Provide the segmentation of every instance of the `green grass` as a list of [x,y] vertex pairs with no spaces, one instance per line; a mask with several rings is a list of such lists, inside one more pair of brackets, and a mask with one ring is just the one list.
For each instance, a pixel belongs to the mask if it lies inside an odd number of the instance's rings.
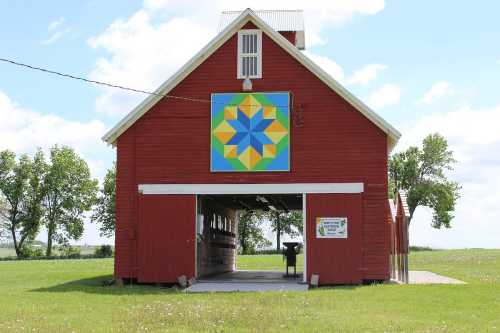
[[[285,263],[282,255],[238,255],[237,262],[237,269],[242,270],[284,270]],[[303,255],[299,254],[297,258],[297,271],[302,273],[303,269]]]
[[[214,294],[187,294],[169,289],[149,286],[103,287],[101,282],[111,278],[113,263],[110,259],[31,261],[0,262],[0,332],[40,331],[45,332],[90,332],[155,331],[186,332],[202,331],[221,332],[280,332],[284,331],[341,332],[500,332],[500,250],[454,250],[446,251],[415,252],[411,256],[411,269],[428,270],[465,280],[466,285],[383,285],[322,288],[306,292],[226,293]],[[240,256],[238,267],[255,269],[282,268],[281,256],[248,257]]]

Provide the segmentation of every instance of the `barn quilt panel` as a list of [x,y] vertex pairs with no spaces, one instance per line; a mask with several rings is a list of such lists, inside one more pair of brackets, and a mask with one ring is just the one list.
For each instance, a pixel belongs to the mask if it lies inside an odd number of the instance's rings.
[[220,93],[212,94],[211,103],[211,172],[246,172],[269,171],[290,171],[290,119],[289,92],[267,92],[257,93]]

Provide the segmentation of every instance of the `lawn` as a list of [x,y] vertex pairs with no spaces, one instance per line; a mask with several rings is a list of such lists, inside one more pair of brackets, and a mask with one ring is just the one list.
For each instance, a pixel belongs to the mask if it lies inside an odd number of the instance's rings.
[[[230,332],[334,331],[355,332],[500,332],[500,250],[453,250],[416,252],[410,257],[412,269],[429,270],[467,281],[466,285],[383,285],[322,288],[306,292],[230,293],[214,294],[186,294],[166,288],[145,286],[103,287],[101,282],[112,277],[112,259],[32,261],[0,262],[0,332],[40,331],[47,332],[70,332],[95,331],[99,332],[148,331],[190,332],[195,331]],[[281,256],[240,257],[238,265],[241,269],[262,269],[282,266]]]
[[[238,255],[237,260],[237,269],[242,270],[284,270],[285,263],[282,255]],[[302,273],[303,269],[303,255],[299,254],[297,258],[297,271]]]

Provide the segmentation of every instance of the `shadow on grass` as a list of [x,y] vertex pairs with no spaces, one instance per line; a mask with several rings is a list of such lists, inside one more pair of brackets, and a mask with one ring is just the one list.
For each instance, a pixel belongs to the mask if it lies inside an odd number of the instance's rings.
[[309,288],[308,292],[313,292],[332,291],[340,291],[338,290],[347,291],[354,291],[359,288],[364,286],[362,285],[321,285],[323,286]]
[[[113,279],[113,275],[103,275],[88,278],[75,280],[48,287],[32,289],[31,292],[40,292],[44,293],[48,292],[63,293],[80,292],[93,294],[112,295],[140,295],[171,294],[176,294],[182,292],[175,288],[168,286],[156,284],[127,284],[121,287],[105,285]],[[328,290],[339,290],[352,291],[364,285],[333,285],[329,286],[322,286],[318,288],[309,289],[310,292],[318,292]]]
[[54,292],[58,293],[75,292],[80,292],[96,294],[111,295],[140,295],[155,294],[174,293],[178,292],[177,289],[165,286],[142,284],[128,284],[122,287],[118,287],[113,285],[111,287],[105,284],[113,279],[113,275],[103,275],[71,281],[48,287],[33,289],[32,292]]

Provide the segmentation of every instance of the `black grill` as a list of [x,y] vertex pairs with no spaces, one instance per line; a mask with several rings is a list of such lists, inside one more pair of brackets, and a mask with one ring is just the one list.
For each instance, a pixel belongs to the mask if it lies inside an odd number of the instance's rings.
[[293,277],[297,277],[296,268],[297,255],[300,253],[300,243],[296,242],[284,242],[283,244],[285,248],[283,248],[283,258],[286,262],[286,277],[289,277],[289,267],[293,266],[294,270],[294,272]]

